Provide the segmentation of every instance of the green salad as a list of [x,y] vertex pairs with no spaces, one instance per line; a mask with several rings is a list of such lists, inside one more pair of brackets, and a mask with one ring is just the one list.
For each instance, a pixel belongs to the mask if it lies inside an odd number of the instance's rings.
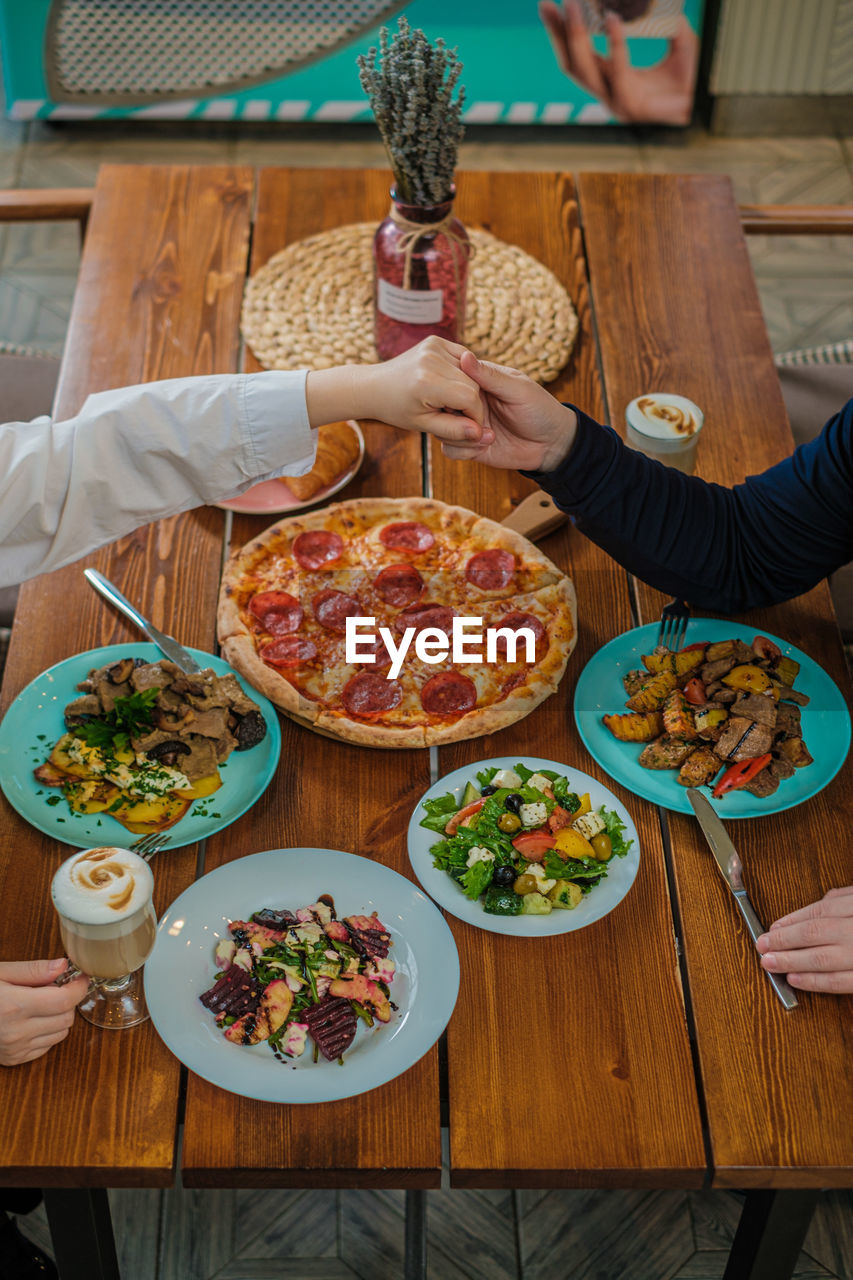
[[469,780],[460,801],[453,793],[424,801],[425,815],[419,824],[443,836],[430,850],[434,866],[445,871],[470,900],[482,899],[484,911],[493,915],[548,914],[555,909],[573,909],[607,874],[611,858],[625,856],[634,841],[624,839],[625,825],[617,813],[602,806],[593,812],[588,793],[577,794],[567,777],[548,769],[534,770],[519,762],[513,769],[486,768],[476,774],[476,784]]

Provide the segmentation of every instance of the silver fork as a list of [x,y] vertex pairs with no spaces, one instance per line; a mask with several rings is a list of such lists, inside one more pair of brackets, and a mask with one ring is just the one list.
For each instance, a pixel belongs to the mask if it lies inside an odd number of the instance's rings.
[[129,845],[129,849],[141,856],[147,861],[151,860],[156,853],[169,844],[170,836],[155,832],[146,835]]
[[679,650],[683,644],[691,611],[685,601],[675,599],[663,607],[657,646],[672,652]]

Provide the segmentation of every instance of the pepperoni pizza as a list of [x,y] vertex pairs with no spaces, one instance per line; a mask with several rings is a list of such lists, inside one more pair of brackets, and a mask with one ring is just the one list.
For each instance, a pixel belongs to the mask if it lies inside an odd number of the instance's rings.
[[[334,504],[316,512],[281,520],[235,554],[225,568],[217,622],[223,654],[234,667],[287,714],[321,732],[376,748],[424,746],[487,734],[520,719],[556,689],[576,640],[576,604],[572,582],[527,539],[466,509],[424,499],[363,499]],[[454,656],[451,641],[455,618],[482,618],[482,631],[494,630],[493,661],[469,625],[466,647]],[[535,661],[529,662],[524,642],[511,654],[505,633],[528,630],[535,636]],[[359,661],[347,663],[346,634],[348,617],[359,618]],[[396,673],[381,627],[398,654],[407,639],[406,655]],[[413,642],[424,631],[421,657]]]

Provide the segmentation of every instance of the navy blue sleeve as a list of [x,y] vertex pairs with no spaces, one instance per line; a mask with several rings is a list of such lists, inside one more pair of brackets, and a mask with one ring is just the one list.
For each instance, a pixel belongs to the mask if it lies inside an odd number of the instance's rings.
[[582,532],[637,576],[663,591],[686,599],[695,606],[729,614],[780,602],[803,593],[853,557],[853,399],[827,423],[818,437],[797,449],[791,457],[730,489],[678,472],[626,447],[612,429],[599,425],[579,410],[576,441],[566,461],[552,473],[529,473],[573,519]]

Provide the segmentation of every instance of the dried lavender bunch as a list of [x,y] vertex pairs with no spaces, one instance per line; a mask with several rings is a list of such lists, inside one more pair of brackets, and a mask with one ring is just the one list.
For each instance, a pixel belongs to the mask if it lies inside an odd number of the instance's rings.
[[464,86],[459,85],[457,98],[452,99],[462,70],[455,48],[450,50],[440,37],[432,46],[421,29],[412,29],[405,17],[399,18],[397,35],[390,35],[387,27],[381,28],[378,55],[375,46],[357,59],[361,84],[369,99],[394,173],[396,194],[405,204],[436,205],[449,199],[459,147],[464,131],[461,117],[465,96]]

